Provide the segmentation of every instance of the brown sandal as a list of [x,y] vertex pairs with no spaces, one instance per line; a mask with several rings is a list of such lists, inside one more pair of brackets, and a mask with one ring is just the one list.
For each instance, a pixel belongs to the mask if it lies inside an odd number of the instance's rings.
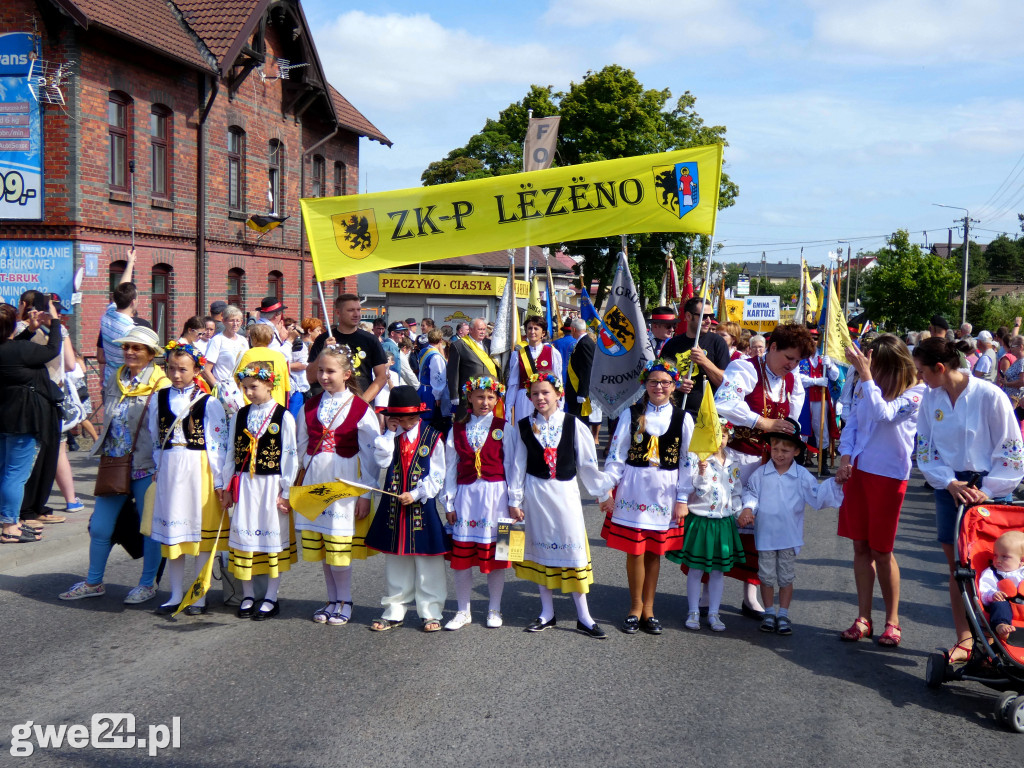
[[877,641],[878,645],[886,647],[890,647],[894,648],[899,646],[902,638],[902,631],[899,625],[887,621],[884,631]]
[[848,642],[856,642],[863,638],[870,638],[873,633],[873,627],[870,618],[858,617],[848,629],[840,633],[839,637],[841,641]]
[[[969,638],[959,642],[953,646],[950,650],[946,652],[947,664],[951,665],[956,664],[963,664],[970,660],[973,650],[973,638]],[[965,658],[960,658],[954,659],[953,656],[958,650],[963,651],[967,654]],[[965,645],[965,643],[970,643],[970,645]]]

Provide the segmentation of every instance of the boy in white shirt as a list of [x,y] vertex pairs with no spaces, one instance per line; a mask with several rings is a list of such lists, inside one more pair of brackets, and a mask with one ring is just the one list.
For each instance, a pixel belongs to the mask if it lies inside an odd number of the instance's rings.
[[983,571],[979,581],[978,590],[981,601],[988,611],[990,624],[1000,639],[1004,641],[1014,632],[1012,603],[1017,601],[1020,585],[1024,578],[1024,534],[1020,531],[1009,531],[998,537],[994,543],[992,562],[990,566]]
[[[758,575],[761,585],[761,597],[765,609],[760,631],[789,635],[793,632],[788,610],[793,596],[795,576],[795,558],[803,544],[803,526],[804,508],[808,505],[815,509],[839,506],[842,502],[842,492],[833,477],[819,485],[811,473],[795,461],[805,448],[799,436],[799,426],[795,420],[785,419],[794,426],[794,433],[768,433],[771,449],[771,460],[756,469],[748,480],[742,497],[743,509],[737,523],[742,527],[754,525],[756,546],[758,553]],[[774,599],[776,585],[779,589],[780,612],[775,613]]]

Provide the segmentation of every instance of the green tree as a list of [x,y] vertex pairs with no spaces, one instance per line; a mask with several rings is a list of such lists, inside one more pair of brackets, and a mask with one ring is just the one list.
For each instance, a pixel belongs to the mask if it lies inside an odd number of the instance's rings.
[[[989,281],[989,272],[988,261],[985,253],[977,243],[969,241],[968,282],[968,291]],[[961,276],[962,281],[963,245],[950,251],[949,259]]]
[[[426,185],[520,172],[522,168],[522,145],[531,108],[535,117],[561,115],[555,165],[560,166],[649,154],[702,145],[725,144],[726,126],[707,126],[695,110],[696,97],[687,91],[673,103],[671,91],[644,88],[633,72],[614,64],[596,72],[588,72],[581,81],[571,83],[568,91],[555,91],[553,86],[532,85],[526,97],[501,111],[496,120],[488,119],[482,130],[441,160],[431,163],[421,177]],[[627,237],[630,264],[645,306],[657,298],[665,265],[667,247],[670,242],[680,275],[689,256],[695,256],[694,280],[697,284],[704,273],[698,269],[697,258],[706,254],[710,244],[708,237],[682,233],[641,233]],[[569,251],[586,259],[576,270],[587,285],[596,278],[600,285],[596,299],[601,302],[613,276],[617,253],[621,248],[619,238],[596,238],[565,243]],[[719,193],[719,209],[733,205],[739,187],[723,171]]]
[[917,244],[911,244],[907,230],[899,230],[887,239],[887,247],[878,251],[878,264],[862,275],[860,295],[869,317],[876,323],[885,323],[888,327],[903,330],[919,330],[927,327],[930,317],[937,313],[950,314],[954,309],[952,297],[957,290],[960,278],[959,271],[951,259],[944,259],[932,254],[925,254]]
[[988,268],[990,279],[996,282],[1021,282],[1024,278],[1024,239],[1012,239],[1005,235],[1000,235],[989,243],[985,255],[988,262]]

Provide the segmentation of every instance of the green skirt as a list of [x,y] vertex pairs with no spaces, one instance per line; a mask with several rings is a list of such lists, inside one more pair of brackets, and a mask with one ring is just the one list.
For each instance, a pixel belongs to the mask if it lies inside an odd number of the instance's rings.
[[736,523],[734,517],[712,518],[691,514],[684,519],[684,537],[682,549],[667,553],[665,558],[698,570],[727,572],[736,564],[744,562],[745,558]]

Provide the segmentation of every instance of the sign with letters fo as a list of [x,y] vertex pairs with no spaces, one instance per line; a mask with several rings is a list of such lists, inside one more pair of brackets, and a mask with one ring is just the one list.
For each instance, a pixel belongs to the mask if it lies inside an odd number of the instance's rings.
[[300,200],[317,279],[322,281],[441,259],[520,247],[533,243],[552,243],[632,233],[661,232],[713,233],[716,221],[722,162],[721,144],[637,157],[625,158],[404,190],[329,198],[309,198]]

